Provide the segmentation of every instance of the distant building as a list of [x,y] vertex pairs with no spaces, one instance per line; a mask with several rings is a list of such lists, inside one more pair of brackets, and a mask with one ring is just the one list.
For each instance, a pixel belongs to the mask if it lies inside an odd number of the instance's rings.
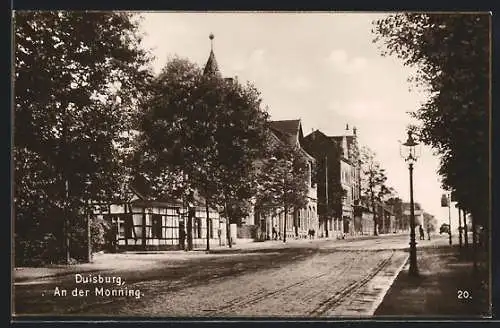
[[366,217],[362,213],[368,211],[361,198],[359,153],[356,132],[356,128],[352,128],[352,134],[347,125],[344,135],[336,136],[328,136],[318,130],[314,131],[305,137],[304,148],[316,158],[318,164],[318,168],[316,177],[318,185],[318,197],[319,207],[318,212],[320,219],[321,230],[326,237],[341,237],[347,234],[363,234],[366,229]]
[[[402,219],[400,223],[399,224],[399,229],[404,230],[409,230],[410,228],[411,207],[409,202],[403,202],[401,206],[402,206]],[[423,213],[424,213],[420,204],[415,202],[414,204],[415,226],[417,226],[421,224],[423,224],[424,220],[423,219]]]
[[[292,213],[288,213],[286,220],[287,233],[287,237],[291,238],[298,237],[307,237],[307,233],[309,229],[313,229],[318,230],[317,209],[317,198],[316,187],[312,185],[312,171],[315,164],[315,159],[304,150],[301,145],[303,134],[301,123],[299,119],[295,120],[290,120],[270,121],[272,140],[278,144],[285,144],[298,147],[308,164],[309,171],[307,184],[309,189],[308,194],[308,199],[306,208],[296,210]],[[285,219],[283,211],[277,210],[278,215],[272,216],[265,216],[258,212],[252,207],[248,216],[242,219],[237,225],[235,244],[238,240],[249,239],[265,239],[271,237],[273,227],[277,228],[279,233],[283,234],[284,222]],[[204,70],[204,75],[221,75],[212,47],[206,64]],[[227,81],[232,81],[232,78],[226,78]],[[210,39],[213,40],[213,35],[210,35]]]
[[269,211],[275,214],[264,214],[254,209],[247,219],[239,229],[240,230],[246,229],[244,225],[255,225],[259,227],[265,239],[272,239],[272,230],[274,226],[281,238],[284,231],[285,219],[286,221],[286,230],[287,238],[307,238],[308,231],[311,229],[317,232],[319,228],[317,213],[317,189],[314,183],[313,176],[313,171],[316,165],[316,160],[302,147],[303,133],[300,119],[294,120],[286,120],[270,121],[271,142],[276,146],[285,145],[297,147],[302,155],[308,166],[308,172],[305,183],[308,187],[307,202],[305,208],[296,209],[284,217],[284,210],[280,208]]

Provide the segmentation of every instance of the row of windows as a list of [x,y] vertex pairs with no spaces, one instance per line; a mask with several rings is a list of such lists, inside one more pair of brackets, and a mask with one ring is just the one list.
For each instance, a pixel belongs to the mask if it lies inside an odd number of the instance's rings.
[[[118,238],[142,238],[143,228],[145,229],[147,238],[160,239],[178,238],[182,231],[186,232],[186,228],[185,223],[177,221],[177,217],[167,216],[159,214],[151,214],[151,220],[150,224],[143,225],[141,224],[134,224],[132,218],[132,214],[109,214],[104,216],[105,219],[113,225],[109,232],[111,234],[116,233]],[[194,238],[203,238],[206,231],[204,221],[206,222],[206,218],[194,217],[192,223],[192,234]],[[210,238],[213,238],[214,232],[214,227],[213,223],[214,219],[210,218],[209,221],[209,230]],[[163,220],[164,216],[166,220]]]

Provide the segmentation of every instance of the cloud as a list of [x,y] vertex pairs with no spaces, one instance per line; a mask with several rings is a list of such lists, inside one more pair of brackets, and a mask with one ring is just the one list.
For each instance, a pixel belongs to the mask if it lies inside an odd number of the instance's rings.
[[336,100],[332,100],[328,105],[328,108],[332,111],[336,112],[339,115],[349,118],[357,120],[372,120],[377,118],[377,117],[383,120],[387,119],[386,115],[383,104],[381,102],[373,100],[361,100],[352,102],[344,103],[344,104]]
[[363,69],[367,66],[367,61],[365,58],[361,57],[355,57],[350,63],[350,69],[353,71],[359,71]]
[[337,49],[331,52],[328,58],[334,65],[336,65],[340,66],[346,64],[348,58],[347,54],[345,50]]
[[282,81],[282,85],[287,88],[295,91],[299,91],[307,89],[309,89],[312,85],[311,81],[307,78],[303,76],[296,76],[292,78],[283,78]]
[[400,124],[404,126],[409,123],[410,117],[394,103],[390,100],[370,99],[363,99],[346,102],[341,102],[335,99],[328,103],[328,110],[335,113],[335,114],[352,121],[381,122],[389,124]]
[[230,69],[236,72],[246,71],[250,71],[254,73],[257,71],[263,70],[265,66],[265,61],[266,49],[258,48],[251,51],[249,55],[245,56],[239,57],[234,58],[232,62],[229,66],[229,70]]
[[342,49],[335,49],[330,52],[327,58],[327,63],[335,69],[346,74],[352,74],[363,70],[367,66],[367,62],[366,58],[362,57],[358,57],[350,58],[346,51]]
[[261,49],[260,48],[253,50],[249,57],[249,62],[254,64],[258,64],[263,62],[264,61],[264,57],[266,53],[265,49]]

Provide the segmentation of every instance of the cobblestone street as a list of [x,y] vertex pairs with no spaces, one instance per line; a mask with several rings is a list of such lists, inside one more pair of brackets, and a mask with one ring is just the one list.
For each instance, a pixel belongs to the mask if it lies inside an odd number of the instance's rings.
[[[15,308],[18,315],[31,314],[72,315],[191,317],[317,317],[371,316],[407,259],[407,236],[396,235],[363,240],[292,242],[285,245],[277,243],[253,249],[206,254],[199,252],[170,254],[122,254],[122,261],[117,254],[114,261],[109,261],[108,268],[102,263],[94,264],[97,268],[90,272],[91,265],[80,272],[84,275],[120,276],[125,282],[123,286],[108,284],[105,288],[124,288],[141,291],[141,298],[94,295],[94,290],[99,284],[76,285],[74,269],[65,275],[20,281],[15,285]],[[76,287],[91,290],[88,296],[71,296],[70,291]],[[68,296],[54,296],[55,286],[68,290]],[[435,241],[424,241],[429,244],[446,241],[442,238]]]
[[[368,281],[384,267],[390,265],[400,265],[406,256],[403,252],[389,251],[357,251],[347,252],[327,251],[316,254],[308,258],[280,268],[272,268],[232,278],[223,277],[217,280],[217,273],[211,283],[184,289],[170,293],[160,293],[144,306],[138,306],[132,302],[116,310],[124,314],[136,315],[199,316],[315,316],[326,315],[331,308],[351,301],[352,291],[364,282]],[[164,290],[162,281],[142,283],[155,290]],[[97,308],[97,314],[102,311]]]

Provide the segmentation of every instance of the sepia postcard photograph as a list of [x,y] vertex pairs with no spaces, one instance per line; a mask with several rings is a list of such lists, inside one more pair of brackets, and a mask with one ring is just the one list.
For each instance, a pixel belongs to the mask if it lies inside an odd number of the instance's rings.
[[404,319],[491,319],[491,90],[491,12],[334,12],[12,11],[12,167],[11,320],[48,317],[90,320],[130,318],[267,320]]

